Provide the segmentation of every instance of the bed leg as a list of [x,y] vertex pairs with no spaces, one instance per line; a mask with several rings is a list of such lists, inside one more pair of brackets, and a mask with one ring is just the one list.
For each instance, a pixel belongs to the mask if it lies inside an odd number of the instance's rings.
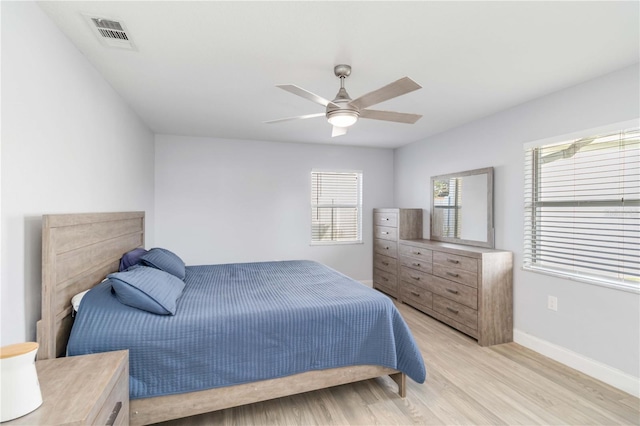
[[390,375],[391,379],[393,379],[398,385],[398,391],[399,395],[402,399],[406,397],[406,375],[400,372],[395,374]]

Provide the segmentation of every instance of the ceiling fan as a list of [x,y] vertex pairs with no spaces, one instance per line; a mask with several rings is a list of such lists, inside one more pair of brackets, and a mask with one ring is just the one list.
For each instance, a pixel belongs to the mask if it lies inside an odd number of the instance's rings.
[[326,107],[326,112],[272,120],[264,123],[275,123],[292,120],[303,119],[325,116],[330,124],[333,125],[332,137],[346,134],[348,128],[357,122],[358,118],[364,118],[412,124],[422,117],[422,115],[367,109],[368,107],[405,94],[421,88],[421,86],[408,77],[404,77],[383,87],[352,100],[344,87],[344,81],[351,73],[351,66],[343,64],[334,66],[334,73],[340,80],[340,88],[334,100],[330,101],[295,85],[288,84],[284,85],[277,85],[277,87]]

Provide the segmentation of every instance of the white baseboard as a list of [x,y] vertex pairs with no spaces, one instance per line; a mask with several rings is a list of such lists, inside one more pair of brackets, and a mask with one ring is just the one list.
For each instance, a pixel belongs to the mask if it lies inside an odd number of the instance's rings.
[[373,288],[373,281],[371,280],[360,280],[359,282],[369,287]]
[[640,378],[636,377],[597,361],[552,343],[531,335],[519,330],[514,329],[514,341],[519,344],[535,351],[552,359],[628,393],[636,397],[640,397]]

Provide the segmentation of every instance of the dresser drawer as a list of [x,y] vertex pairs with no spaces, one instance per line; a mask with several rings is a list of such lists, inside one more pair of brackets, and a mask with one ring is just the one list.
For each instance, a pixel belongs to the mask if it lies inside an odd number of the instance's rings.
[[477,310],[470,308],[438,295],[433,295],[433,310],[457,321],[472,329],[477,330],[477,324],[478,316]]
[[402,301],[416,307],[423,308],[432,309],[432,293],[425,289],[408,283],[402,283],[401,286]]
[[108,425],[106,424],[117,426],[129,424],[129,398],[128,375],[128,368],[122,372],[118,380],[101,409],[94,422],[97,425]]
[[476,288],[453,282],[448,280],[433,276],[431,279],[429,288],[433,293],[474,309],[477,309],[478,296],[478,292]]
[[388,256],[385,256],[374,253],[374,267],[393,274],[395,275],[397,272],[397,260]]
[[374,283],[379,283],[384,286],[392,288],[397,288],[397,277],[395,272],[390,272],[374,268],[373,279]]
[[401,243],[399,249],[400,255],[422,260],[431,264],[432,260],[432,251],[430,250]]
[[379,226],[375,225],[374,228],[375,238],[385,239],[386,240],[397,241],[398,232],[397,228],[384,226]]
[[397,298],[397,288],[383,285],[378,282],[374,282],[373,286],[374,288],[375,289],[385,293],[386,294],[395,298]]
[[429,283],[431,279],[431,275],[412,269],[408,268],[405,266],[400,266],[400,279],[403,281],[428,290],[429,288]]
[[397,242],[375,238],[374,241],[374,252],[380,254],[391,257],[397,259]]
[[384,226],[389,227],[397,227],[398,223],[398,217],[397,213],[386,213],[374,212],[374,225]]
[[478,259],[464,256],[450,254],[442,252],[433,252],[433,263],[449,266],[466,271],[477,273],[478,271]]
[[378,290],[379,290],[393,297],[397,297],[398,293],[398,289],[395,280],[392,280],[385,276],[377,275],[374,273],[374,278],[373,287]]
[[467,285],[472,287],[477,288],[478,285],[477,280],[477,274],[473,272],[466,271],[461,269],[444,265],[434,263],[432,273],[436,276]]
[[424,260],[412,258],[405,256],[400,255],[400,261],[401,265],[413,269],[415,269],[428,274],[431,274],[432,270],[432,263]]

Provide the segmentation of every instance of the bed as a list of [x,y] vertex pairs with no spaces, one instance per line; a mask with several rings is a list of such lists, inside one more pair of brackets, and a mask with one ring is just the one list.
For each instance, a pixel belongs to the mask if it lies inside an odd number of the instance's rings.
[[[96,287],[89,295],[106,298],[95,303],[97,308],[109,304],[107,291],[101,288],[100,282],[108,274],[118,270],[119,261],[123,254],[135,248],[144,246],[144,212],[138,212],[61,215],[48,215],[43,217],[43,267],[42,318],[38,323],[39,359],[58,357],[65,354],[73,320],[70,298],[83,290]],[[204,390],[190,391],[185,387],[174,390],[161,389],[150,394],[140,393],[134,382],[131,387],[132,392],[130,424],[148,424],[333,386],[388,375],[398,384],[400,396],[404,398],[406,391],[406,374],[400,370],[409,371],[412,376],[420,380],[420,366],[413,361],[400,359],[412,350],[398,349],[399,360],[381,360],[373,356],[370,364],[330,366],[320,362],[307,372],[304,366],[282,377],[282,371],[271,372],[264,377],[248,376],[239,379],[233,376],[228,383],[222,381],[207,383]],[[315,282],[296,284],[302,276],[316,276],[331,287],[334,280],[349,279],[334,271],[319,268],[314,262],[269,262],[260,264],[223,265],[211,270],[225,277],[240,275],[265,275],[264,271],[255,268],[270,268],[278,279],[302,286],[299,290],[306,294]],[[188,267],[185,289],[193,287],[197,277],[213,273],[204,267]],[[292,277],[278,275],[284,266],[293,273]],[[354,282],[356,292],[368,290]],[[422,376],[424,380],[424,366],[418,350],[419,363],[423,369]],[[264,294],[255,294],[256,299],[265,298]],[[400,323],[393,325],[402,328],[404,323],[400,318]],[[363,352],[371,354],[373,345]],[[104,337],[97,337],[95,341],[102,341]],[[79,350],[73,340],[74,350]],[[130,352],[138,350],[132,346]],[[79,314],[84,308],[84,300]]]

